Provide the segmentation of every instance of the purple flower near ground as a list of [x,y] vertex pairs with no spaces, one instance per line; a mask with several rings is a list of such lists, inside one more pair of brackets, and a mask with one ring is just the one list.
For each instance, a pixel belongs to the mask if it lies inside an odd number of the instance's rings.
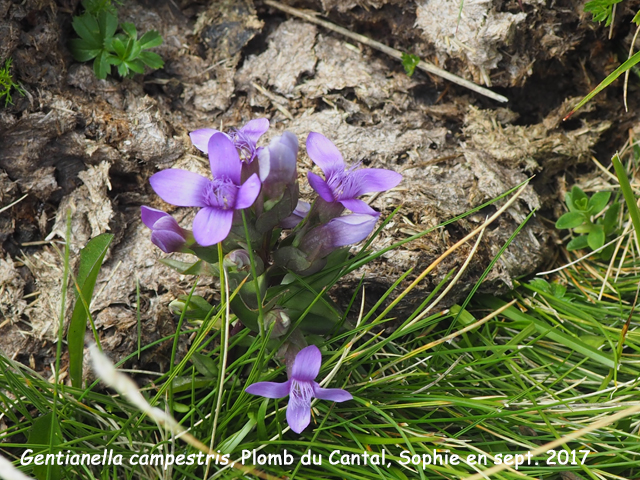
[[293,228],[297,226],[308,214],[312,206],[307,202],[298,199],[297,205],[291,215],[284,219],[280,223],[281,228]]
[[[265,118],[261,118],[252,120],[242,127],[236,130],[231,131],[226,134],[232,141],[234,145],[240,152],[240,157],[248,163],[251,163],[261,148],[257,148],[256,145],[259,139],[269,128],[269,121]],[[194,146],[204,153],[208,153],[208,143],[210,138],[216,133],[220,133],[217,129],[205,128],[194,131],[189,134]]]
[[308,180],[313,189],[327,202],[339,202],[346,208],[357,214],[378,214],[371,207],[357,197],[366,193],[385,191],[395,187],[403,178],[399,173],[384,169],[358,169],[359,164],[346,168],[342,155],[333,143],[321,134],[313,132],[308,135],[306,143],[308,155],[321,169],[325,175],[325,179],[311,172],[308,173]]
[[179,169],[167,169],[154,174],[150,179],[150,183],[157,194],[166,202],[182,207],[198,207],[202,209],[196,214],[193,224],[193,232],[196,242],[202,246],[209,246],[220,242],[226,238],[231,229],[234,211],[251,207],[259,194],[261,186],[257,173],[253,175],[242,185],[241,176],[242,162],[234,144],[225,134],[218,132],[209,137],[207,149],[213,181],[196,173]]
[[369,236],[374,228],[377,221],[377,216],[365,214],[351,214],[332,219],[326,224],[317,227],[309,231],[303,238],[300,244],[300,250],[306,253],[309,259],[323,258],[338,248],[359,242]]
[[176,220],[166,212],[146,206],[141,206],[141,218],[143,223],[152,230],[151,241],[163,251],[169,253],[180,251],[184,247],[187,240],[188,232],[179,226]]
[[289,395],[290,397],[286,412],[287,421],[292,430],[297,433],[301,433],[310,423],[311,398],[315,397],[319,399],[341,402],[353,399],[350,393],[342,389],[329,389],[321,388],[315,379],[320,370],[322,357],[319,349],[312,345],[301,350],[297,355],[293,363],[289,380],[283,383],[271,382],[259,382],[249,386],[245,391],[248,393],[269,398],[281,398]]
[[295,184],[297,177],[296,165],[298,149],[298,138],[292,133],[286,130],[282,135],[273,138],[268,147],[261,149],[258,155],[259,169],[260,178],[263,185],[263,195],[270,199],[277,199],[281,198],[285,189],[289,186]]

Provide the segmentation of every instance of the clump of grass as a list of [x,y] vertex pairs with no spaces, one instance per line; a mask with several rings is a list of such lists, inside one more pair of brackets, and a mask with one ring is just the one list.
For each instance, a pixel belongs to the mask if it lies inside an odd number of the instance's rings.
[[26,94],[19,84],[15,82],[12,72],[12,58],[5,59],[4,67],[0,67],[0,101],[4,100],[5,109],[9,104],[13,104],[12,92],[17,92],[23,96]]

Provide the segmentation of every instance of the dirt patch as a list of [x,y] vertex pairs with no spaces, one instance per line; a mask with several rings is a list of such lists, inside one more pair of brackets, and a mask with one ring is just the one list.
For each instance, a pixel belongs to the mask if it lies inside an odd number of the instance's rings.
[[[136,324],[136,278],[142,290],[142,342],[149,343],[175,330],[175,320],[166,305],[178,295],[187,293],[192,282],[156,262],[162,253],[153,247],[138,215],[141,204],[172,210],[151,192],[147,179],[158,170],[177,166],[206,174],[207,162],[189,142],[187,132],[202,127],[232,128],[258,117],[268,117],[272,126],[264,142],[288,129],[297,135],[302,146],[309,131],[319,131],[336,143],[347,161],[403,172],[404,182],[390,193],[364,198],[385,215],[401,204],[401,210],[372,246],[378,249],[465,212],[536,174],[533,185],[484,237],[480,248],[447,304],[460,300],[531,209],[550,209],[558,202],[558,179],[625,134],[635,118],[621,113],[614,88],[568,124],[560,122],[568,106],[614,67],[613,49],[630,41],[624,13],[618,17],[612,42],[583,17],[580,2],[559,2],[552,9],[536,2],[501,2],[467,2],[459,21],[440,9],[437,0],[404,1],[290,2],[293,6],[325,11],[331,20],[401,50],[417,54],[468,79],[497,88],[513,101],[505,108],[422,72],[408,78],[398,63],[373,50],[249,0],[203,3],[195,1],[128,2],[120,11],[120,19],[160,31],[165,41],[158,51],[165,60],[165,68],[129,79],[96,80],[89,65],[74,63],[65,44],[73,34],[70,23],[78,1],[27,0],[21,4],[0,0],[0,62],[13,57],[16,77],[28,93],[0,112],[0,193],[2,206],[28,195],[0,217],[0,312],[0,348],[10,355],[45,368],[50,362],[60,308],[61,260],[49,242],[59,241],[65,230],[67,208],[73,213],[71,247],[74,254],[91,237],[108,230],[116,236],[97,286],[92,312],[104,344],[117,358],[135,351],[137,338],[130,333]],[[397,249],[343,281],[342,291],[350,293],[362,274],[371,300],[411,267],[418,272],[495,210],[487,209]],[[492,293],[511,286],[514,278],[531,273],[549,258],[549,231],[535,216],[494,267],[483,287]],[[461,265],[472,246],[467,245],[441,265],[401,306],[404,311],[414,308],[451,269]],[[167,362],[162,345],[141,362]],[[194,212],[184,209],[172,211],[183,225],[189,225]],[[313,165],[302,148],[300,159],[301,180]],[[424,21],[434,8],[443,16],[435,29]],[[200,295],[215,297],[215,284],[200,284]],[[528,90],[546,94],[527,99]],[[303,179],[302,195],[312,193]]]

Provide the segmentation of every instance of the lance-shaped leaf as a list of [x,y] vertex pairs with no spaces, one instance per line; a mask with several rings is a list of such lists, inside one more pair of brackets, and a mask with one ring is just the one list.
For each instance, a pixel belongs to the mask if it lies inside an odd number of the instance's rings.
[[79,271],[77,277],[76,300],[68,330],[67,339],[69,354],[69,373],[73,387],[82,388],[84,340],[89,312],[85,306],[89,307],[97,277],[109,246],[113,238],[113,234],[102,234],[89,241],[85,247],[81,250]]

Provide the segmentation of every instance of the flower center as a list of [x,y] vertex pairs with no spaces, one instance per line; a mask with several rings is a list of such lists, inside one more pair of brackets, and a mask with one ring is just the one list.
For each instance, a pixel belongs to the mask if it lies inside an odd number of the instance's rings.
[[208,184],[204,194],[206,204],[211,207],[226,210],[234,208],[238,191],[238,187],[229,178],[224,178],[222,179],[214,179]]
[[252,162],[256,155],[257,150],[254,142],[243,132],[235,130],[228,133],[233,142],[235,147],[239,150],[239,155],[241,160],[248,164]]
[[296,405],[310,407],[311,398],[313,397],[313,388],[311,382],[300,382],[293,379],[291,380],[290,395],[290,402]]
[[353,191],[357,178],[351,174],[360,167],[361,162],[357,162],[357,163],[346,169],[341,172],[335,172],[327,179],[327,183],[332,191],[336,201],[352,198],[349,193]]

